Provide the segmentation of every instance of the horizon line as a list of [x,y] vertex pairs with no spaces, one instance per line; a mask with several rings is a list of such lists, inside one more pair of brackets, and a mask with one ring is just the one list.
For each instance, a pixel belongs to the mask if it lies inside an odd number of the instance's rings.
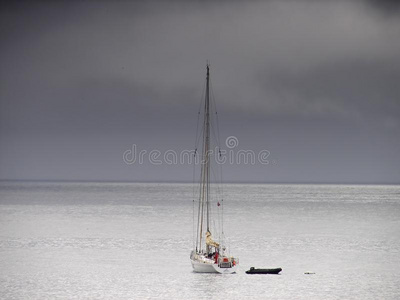
[[[72,183],[155,183],[178,184],[197,184],[197,182],[190,181],[174,180],[169,181],[167,180],[156,180],[152,181],[148,180],[81,180],[59,179],[0,179],[0,182],[35,182]],[[336,182],[310,181],[306,182],[296,181],[290,181],[286,182],[280,181],[271,181],[267,182],[259,181],[226,181],[224,182],[210,182],[213,184],[267,184],[290,185],[352,185],[400,185],[400,183],[392,182]]]

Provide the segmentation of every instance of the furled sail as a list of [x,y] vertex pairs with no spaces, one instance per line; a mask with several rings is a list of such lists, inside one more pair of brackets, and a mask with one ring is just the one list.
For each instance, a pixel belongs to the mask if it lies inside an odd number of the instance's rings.
[[215,242],[212,238],[210,231],[207,231],[206,234],[206,243],[208,246],[212,246],[217,248],[219,247],[219,243]]

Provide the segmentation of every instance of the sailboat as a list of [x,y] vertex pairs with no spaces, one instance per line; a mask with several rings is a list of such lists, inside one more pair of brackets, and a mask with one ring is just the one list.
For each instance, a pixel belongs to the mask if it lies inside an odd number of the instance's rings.
[[[221,155],[221,151],[217,147],[214,152],[211,148],[211,133],[215,133],[215,128],[212,116],[217,114],[214,103],[213,108],[210,97],[210,67],[207,62],[206,88],[201,133],[202,138],[201,155],[201,169],[199,181],[199,191],[197,199],[193,198],[193,249],[190,255],[191,264],[194,272],[207,273],[217,273],[228,274],[235,273],[239,262],[238,258],[231,256],[225,244],[223,225],[223,197],[219,194],[223,193],[220,188],[216,188],[216,183],[212,181],[211,175],[215,173],[211,161],[213,155]],[[201,114],[199,110],[199,122]],[[198,152],[196,147],[195,154]],[[217,193],[212,192],[216,189]],[[218,223],[216,227],[215,220]]]

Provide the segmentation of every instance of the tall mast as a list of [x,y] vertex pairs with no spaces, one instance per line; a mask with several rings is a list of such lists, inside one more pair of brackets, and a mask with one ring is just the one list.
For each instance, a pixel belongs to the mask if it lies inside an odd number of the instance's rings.
[[[209,188],[210,180],[210,116],[209,112],[210,110],[209,106],[210,98],[209,78],[210,78],[209,70],[209,66],[207,63],[206,91],[204,108],[203,139],[202,159],[201,166],[201,175],[200,194],[198,216],[198,222],[197,241],[199,246],[197,249],[197,242],[196,245],[196,249],[202,250],[203,225],[207,227],[207,231],[211,230],[210,229],[210,207],[209,203],[210,197],[210,186]],[[208,247],[206,247],[207,253],[208,251]]]
[[209,104],[209,76],[210,78],[209,70],[209,66],[207,63],[207,69],[206,90],[206,99],[205,103],[206,107],[205,113],[206,123],[206,153],[206,178],[207,176],[206,185],[207,185],[206,190],[206,197],[207,217],[207,231],[209,231],[210,223],[210,208],[209,201],[210,189],[209,187],[210,179],[210,128]]

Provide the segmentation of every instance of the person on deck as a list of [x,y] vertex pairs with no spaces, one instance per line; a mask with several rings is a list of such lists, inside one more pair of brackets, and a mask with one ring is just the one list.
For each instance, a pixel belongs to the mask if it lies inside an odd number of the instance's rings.
[[219,254],[217,250],[214,257],[215,261],[216,265],[218,262]]

